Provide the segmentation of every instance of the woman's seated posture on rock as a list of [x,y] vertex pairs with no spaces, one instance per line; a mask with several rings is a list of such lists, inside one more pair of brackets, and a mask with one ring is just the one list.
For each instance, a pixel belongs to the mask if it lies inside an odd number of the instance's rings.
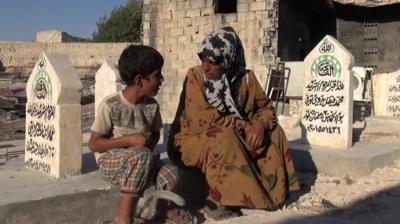
[[210,214],[216,214],[216,220],[229,213],[235,215],[235,211],[228,208],[237,207],[268,209],[278,208],[284,203],[289,191],[297,190],[299,187],[285,134],[278,124],[271,104],[271,100],[267,99],[263,90],[253,72],[246,69],[243,47],[237,33],[230,27],[224,27],[213,32],[206,36],[200,47],[198,54],[202,64],[188,70],[178,110],[172,126],[168,150],[169,156],[176,162],[187,167],[196,167],[204,173],[208,184],[209,192],[207,200]]

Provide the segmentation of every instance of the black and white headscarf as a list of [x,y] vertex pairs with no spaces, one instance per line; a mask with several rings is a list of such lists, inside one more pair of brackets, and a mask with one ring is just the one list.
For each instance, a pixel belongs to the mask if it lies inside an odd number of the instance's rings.
[[236,103],[232,97],[230,86],[233,82],[245,74],[245,70],[246,66],[243,47],[239,38],[233,28],[229,27],[223,27],[208,34],[203,41],[198,52],[199,59],[207,59],[214,63],[221,65],[225,68],[226,73],[222,75],[220,79],[216,80],[208,80],[203,73],[204,82],[203,84],[205,91],[207,101],[221,113],[224,114],[232,114],[241,119],[243,118],[237,108]]

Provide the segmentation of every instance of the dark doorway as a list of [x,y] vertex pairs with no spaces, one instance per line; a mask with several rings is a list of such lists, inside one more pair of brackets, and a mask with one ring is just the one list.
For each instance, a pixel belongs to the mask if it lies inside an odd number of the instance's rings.
[[278,41],[278,57],[280,57],[281,61],[303,61],[305,57],[312,49],[324,36],[328,34],[336,37],[336,20],[334,11],[334,7],[330,0],[322,0],[318,1],[312,0],[279,0],[279,18]]
[[221,13],[236,13],[237,11],[237,0],[216,0],[215,3],[215,12],[216,14]]

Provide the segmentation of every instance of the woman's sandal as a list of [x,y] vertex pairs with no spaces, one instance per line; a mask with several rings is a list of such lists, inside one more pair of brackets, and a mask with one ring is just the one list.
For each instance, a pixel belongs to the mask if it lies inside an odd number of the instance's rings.
[[205,210],[206,215],[210,218],[216,221],[218,221],[226,219],[238,217],[242,215],[243,214],[239,211],[241,210],[236,211],[228,208],[222,207],[214,209],[213,210],[206,207]]

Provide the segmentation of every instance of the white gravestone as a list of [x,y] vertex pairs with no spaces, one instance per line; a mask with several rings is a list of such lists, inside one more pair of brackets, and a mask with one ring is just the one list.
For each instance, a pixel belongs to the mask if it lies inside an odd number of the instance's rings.
[[305,82],[303,96],[302,124],[305,132],[303,134],[309,144],[316,145],[326,146],[337,149],[345,149],[352,146],[353,91],[352,82],[352,70],[354,59],[350,52],[343,47],[338,41],[327,34],[321,41],[310,53],[305,59]]
[[[115,67],[110,61],[106,59],[103,63],[99,70],[97,72],[95,76],[95,117],[97,114],[98,106],[102,100],[103,100],[110,95],[116,92],[121,90],[123,87],[119,73],[119,72]],[[97,161],[100,155],[99,153],[95,153],[96,162]]]
[[96,117],[97,113],[98,106],[102,100],[113,93],[121,90],[122,88],[121,79],[118,71],[113,64],[107,58],[102,64],[102,65],[95,75],[95,115]]
[[81,169],[82,151],[81,146],[81,117],[80,92],[82,85],[78,76],[69,60],[63,55],[43,52],[39,57],[26,85],[27,100],[26,109],[25,165],[34,169],[39,170],[54,178],[58,178],[80,173]]
[[387,87],[388,85],[387,92],[387,116],[392,117],[400,117],[400,70],[397,71],[387,76]]

